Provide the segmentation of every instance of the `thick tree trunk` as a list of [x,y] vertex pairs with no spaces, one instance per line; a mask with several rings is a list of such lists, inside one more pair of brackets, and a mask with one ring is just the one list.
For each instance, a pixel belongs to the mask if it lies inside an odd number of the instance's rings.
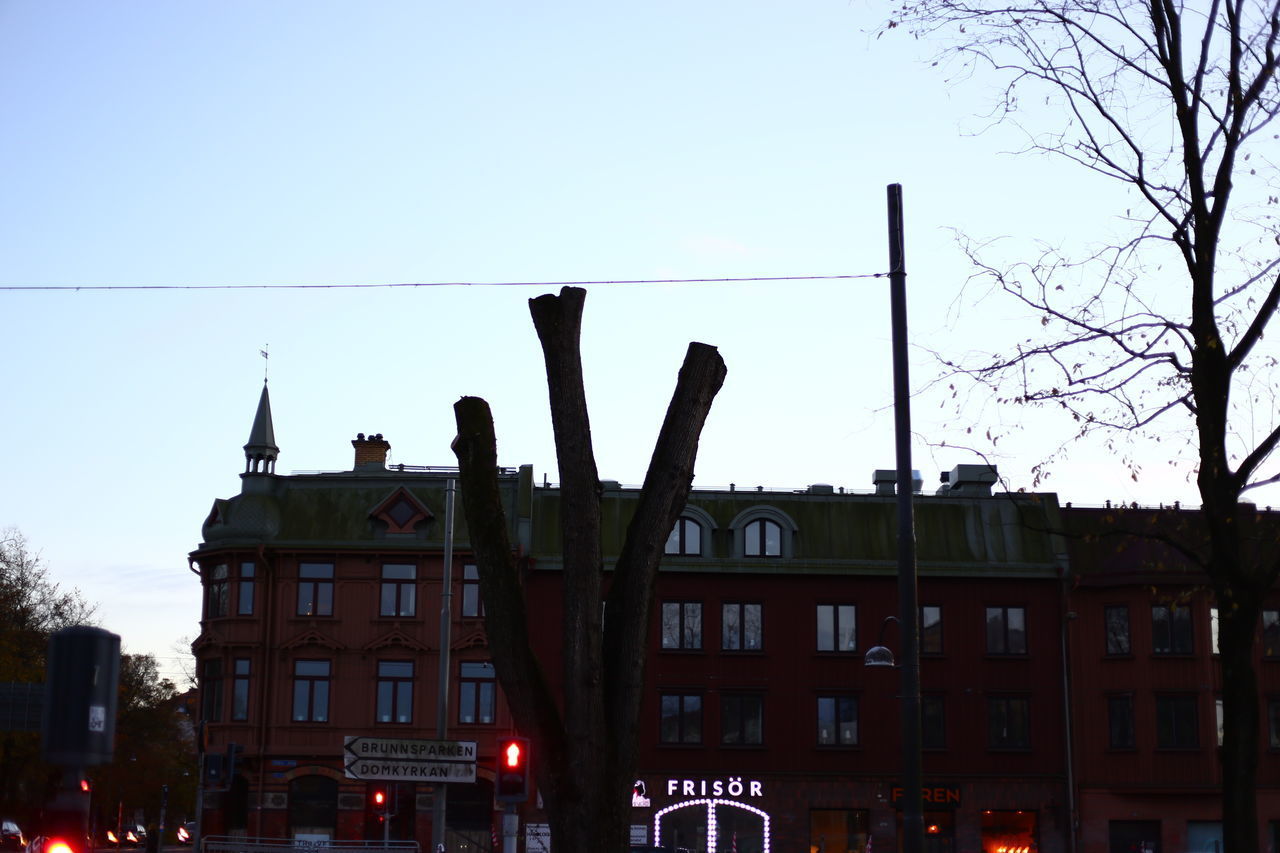
[[700,432],[727,371],[715,348],[691,343],[655,449],[636,510],[610,583],[607,630],[602,630],[603,571],[600,536],[600,487],[591,441],[579,347],[584,290],[564,287],[559,296],[546,295],[530,301],[530,310],[543,348],[559,467],[563,550],[563,695],[555,695],[531,649],[527,614],[497,484],[496,442],[488,405],[478,398],[464,398],[455,405],[462,499],[479,571],[491,654],[499,681],[520,731],[533,740],[533,770],[547,810],[553,846],[557,853],[623,853],[628,846],[631,790],[635,772],[637,731],[654,585],[663,546],[689,495]]

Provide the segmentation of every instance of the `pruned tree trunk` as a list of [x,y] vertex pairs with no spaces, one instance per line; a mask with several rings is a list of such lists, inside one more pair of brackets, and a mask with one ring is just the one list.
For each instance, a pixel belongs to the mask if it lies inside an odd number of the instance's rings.
[[648,470],[637,507],[609,583],[606,628],[602,628],[604,577],[600,536],[600,487],[591,440],[579,345],[585,290],[565,287],[558,296],[545,295],[530,301],[531,313],[543,348],[560,477],[563,555],[562,690],[557,692],[532,650],[527,612],[497,481],[496,442],[491,414],[485,400],[465,396],[454,405],[458,434],[454,449],[459,461],[462,501],[477,562],[491,654],[497,675],[520,732],[533,740],[535,777],[548,813],[553,846],[560,853],[621,853],[628,846],[631,791],[637,756],[636,736],[642,699],[653,590],[664,544],[686,501],[691,487],[699,437],[713,401],[727,373],[715,347],[690,343]]

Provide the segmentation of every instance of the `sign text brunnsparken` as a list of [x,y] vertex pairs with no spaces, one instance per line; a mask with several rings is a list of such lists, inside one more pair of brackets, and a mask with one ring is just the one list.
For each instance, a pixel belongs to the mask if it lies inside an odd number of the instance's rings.
[[442,741],[364,737],[360,736],[352,737],[345,737],[344,749],[349,753],[361,758],[381,758],[407,760],[438,761],[476,761],[476,743],[467,741]]

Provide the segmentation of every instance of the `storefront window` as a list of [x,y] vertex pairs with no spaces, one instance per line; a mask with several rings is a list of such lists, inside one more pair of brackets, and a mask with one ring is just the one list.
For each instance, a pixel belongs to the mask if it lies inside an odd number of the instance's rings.
[[869,834],[869,814],[867,810],[813,809],[810,812],[810,838],[809,853],[866,853]]
[[924,835],[924,853],[952,853],[955,848],[955,813],[951,811],[945,812],[927,812],[923,813]]
[[672,805],[657,812],[654,817],[654,846],[686,850],[690,853],[770,853],[770,820],[768,814],[751,805],[727,799],[709,798],[690,800]]
[[1187,825],[1186,848],[1189,853],[1220,853],[1223,849],[1223,836],[1222,823],[1217,821],[1189,821]]
[[989,810],[983,812],[981,826],[983,853],[1037,853],[1037,817],[1035,811],[997,811]]
[[1160,820],[1114,820],[1109,822],[1109,853],[1161,853],[1160,837],[1161,833]]

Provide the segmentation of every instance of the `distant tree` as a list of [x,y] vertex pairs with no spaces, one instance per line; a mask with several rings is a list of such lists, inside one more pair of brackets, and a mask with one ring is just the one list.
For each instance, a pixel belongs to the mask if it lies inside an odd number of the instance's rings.
[[[64,590],[51,578],[49,570],[38,554],[31,551],[23,534],[14,528],[0,532],[0,682],[43,683],[45,679],[45,663],[49,638],[53,632],[72,625],[91,624],[95,608],[87,603],[76,589]],[[0,814],[23,816],[35,814],[51,791],[55,770],[41,760],[39,732],[0,732]]]
[[113,828],[121,811],[127,824],[140,809],[148,822],[158,821],[163,787],[169,786],[167,825],[173,826],[179,815],[192,815],[197,777],[196,745],[190,719],[184,712],[173,682],[160,677],[156,660],[152,655],[123,654],[121,658],[114,757],[111,763],[91,771],[94,787],[94,820],[99,828]]
[[[1206,571],[1218,602],[1224,715],[1222,817],[1226,853],[1259,850],[1255,787],[1260,713],[1253,653],[1261,603],[1280,572],[1275,548],[1256,549],[1246,540],[1253,511],[1239,501],[1247,489],[1280,481],[1274,452],[1280,439],[1276,348],[1263,338],[1280,304],[1277,205],[1280,201],[1273,122],[1280,108],[1276,45],[1280,36],[1280,0],[1215,0],[1198,5],[1162,0],[1031,0],[1013,3],[952,0],[905,0],[886,25],[939,45],[939,64],[969,74],[985,68],[1003,81],[994,116],[1026,131],[1028,149],[1064,158],[1127,189],[1134,205],[1119,216],[1127,231],[1108,247],[1075,260],[1052,248],[1018,264],[993,258],[993,247],[964,240],[978,277],[1041,321],[1041,332],[994,353],[947,362],[954,382],[972,382],[956,399],[969,401],[974,390],[987,389],[1001,404],[1062,409],[1074,420],[1077,439],[1105,430],[1191,447],[1203,510],[1200,527],[1181,546]],[[1139,476],[1139,463],[1130,457],[1129,474]]]
[[490,410],[483,399],[466,397],[455,404],[462,501],[479,572],[490,652],[496,672],[519,731],[533,740],[535,777],[547,810],[553,848],[560,853],[620,853],[626,849],[651,605],[658,564],[666,541],[689,495],[700,432],[727,370],[714,346],[690,344],[625,541],[605,589],[600,532],[600,486],[590,434],[579,344],[585,290],[564,287],[559,296],[545,295],[530,301],[531,311],[544,354],[560,477],[563,553],[562,694],[555,691],[531,647],[526,606],[498,488],[496,442]]

